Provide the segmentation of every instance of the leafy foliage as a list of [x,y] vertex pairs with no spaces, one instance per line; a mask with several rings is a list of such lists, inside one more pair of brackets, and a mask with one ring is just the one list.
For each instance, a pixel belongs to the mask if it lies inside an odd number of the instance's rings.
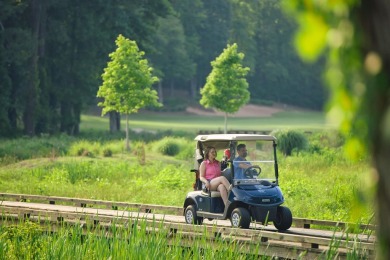
[[201,90],[202,98],[199,103],[207,108],[211,107],[227,113],[235,113],[243,105],[249,101],[249,97],[248,84],[245,77],[250,69],[242,66],[242,61],[244,57],[244,54],[237,51],[237,44],[227,46],[216,60],[211,62],[213,69],[207,78],[207,81],[205,85]]
[[249,101],[250,94],[248,90],[248,84],[245,78],[249,70],[248,66],[243,68],[242,63],[245,54],[237,52],[237,44],[228,45],[223,51],[211,64],[213,68],[207,79],[205,86],[200,91],[202,97],[200,101],[200,104],[207,108],[216,108],[217,110],[225,112],[225,134],[227,130],[227,113],[233,113],[238,111],[240,107]]
[[333,121],[346,138],[345,151],[350,158],[357,160],[369,152],[372,157],[375,169],[377,182],[376,203],[377,201],[378,237],[379,242],[378,259],[390,259],[390,234],[389,213],[390,197],[388,192],[390,185],[389,164],[390,148],[389,112],[390,104],[388,94],[390,90],[390,69],[388,65],[390,61],[389,50],[390,43],[388,31],[381,25],[390,23],[390,2],[383,0],[359,1],[314,1],[289,0],[284,1],[287,11],[291,13],[300,26],[297,34],[296,47],[302,58],[310,61],[317,59],[320,55],[326,57],[326,69],[324,74],[330,93],[328,104],[328,111],[329,119]]
[[110,54],[111,61],[108,64],[102,76],[103,80],[103,84],[99,89],[97,96],[104,98],[104,101],[98,103],[98,105],[103,107],[102,114],[103,115],[110,111],[114,111],[126,114],[136,113],[141,108],[145,106],[152,105],[158,106],[157,98],[157,92],[151,88],[154,83],[158,81],[157,77],[151,75],[152,68],[148,64],[147,60],[143,59],[144,53],[138,49],[136,42],[119,35],[116,41],[117,48],[116,51]]
[[285,156],[291,156],[294,150],[298,151],[303,150],[307,147],[308,142],[306,136],[301,132],[294,130],[283,130],[281,131],[277,131],[273,133],[277,138],[278,148]]
[[180,149],[180,147],[177,139],[168,137],[166,137],[161,140],[157,142],[156,143],[156,147],[155,149],[164,155],[174,156],[178,154]]
[[[293,49],[290,38],[296,26],[294,21],[281,12],[279,1],[217,0],[211,2],[203,0],[159,1],[152,3],[141,0],[126,1],[120,0],[114,4],[109,1],[97,0],[93,2],[64,0],[59,2],[37,1],[6,1],[2,4],[0,12],[1,21],[0,32],[0,104],[4,109],[0,111],[0,135],[5,136],[16,136],[22,133],[32,134],[64,132],[73,135],[79,134],[80,118],[85,109],[96,104],[96,92],[102,81],[98,76],[107,63],[107,54],[113,51],[112,41],[120,34],[135,40],[141,49],[145,51],[158,76],[162,79],[158,85],[159,95],[165,99],[180,96],[181,105],[175,103],[174,110],[182,109],[186,104],[199,102],[199,89],[203,86],[211,70],[210,62],[218,56],[227,43],[237,43],[241,52],[246,53],[243,64],[251,69],[247,79],[252,97],[270,102],[293,104],[322,110],[325,95],[319,75],[323,62],[308,66],[299,60]],[[36,24],[29,21],[33,17],[37,19]],[[25,130],[27,122],[30,131]]]
[[0,249],[0,253],[4,259],[36,259],[44,256],[42,252],[45,246],[45,245],[41,243],[43,230],[39,225],[28,221],[19,225],[5,226],[1,227],[1,234],[0,238],[1,244]]

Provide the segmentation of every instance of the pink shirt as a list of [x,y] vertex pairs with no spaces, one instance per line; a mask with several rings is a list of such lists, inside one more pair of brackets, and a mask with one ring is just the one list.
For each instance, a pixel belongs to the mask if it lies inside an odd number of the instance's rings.
[[219,161],[215,160],[212,162],[208,161],[210,160],[205,160],[205,178],[208,180],[214,179],[215,178],[221,176],[221,171],[219,163]]

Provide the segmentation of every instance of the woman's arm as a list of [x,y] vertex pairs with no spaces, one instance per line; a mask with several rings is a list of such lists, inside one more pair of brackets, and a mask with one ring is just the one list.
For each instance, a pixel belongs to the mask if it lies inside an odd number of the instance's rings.
[[205,177],[206,166],[204,162],[202,162],[199,168],[199,171],[200,175],[199,179],[205,184],[206,188],[208,188],[209,184],[208,180]]

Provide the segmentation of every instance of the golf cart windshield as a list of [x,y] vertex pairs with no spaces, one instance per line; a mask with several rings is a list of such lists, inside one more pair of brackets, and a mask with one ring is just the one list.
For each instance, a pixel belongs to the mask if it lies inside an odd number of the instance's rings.
[[[277,167],[274,149],[276,148],[276,138],[270,135],[244,134],[213,134],[211,135],[199,135],[194,139],[198,142],[196,144],[194,169],[197,170],[200,164],[204,159],[204,152],[206,147],[212,147],[216,149],[217,153],[217,159],[227,168],[221,167],[222,173],[230,182],[234,182],[234,184],[243,184],[252,182],[260,182],[264,180],[271,182],[277,181]],[[245,144],[246,154],[239,155],[238,148],[243,146]],[[241,164],[245,164],[244,169],[238,166]],[[226,150],[228,150],[229,158],[225,155]],[[234,180],[232,177],[234,170]]]
[[240,155],[236,148],[236,154],[234,158],[232,158],[233,162],[234,172],[234,179],[237,184],[237,181],[242,184],[246,183],[246,182],[250,183],[251,181],[238,181],[241,180],[267,180],[271,182],[276,181],[275,170],[274,147],[272,141],[257,140],[255,141],[238,141],[236,146],[241,147],[245,144],[245,150],[246,156],[240,156]]

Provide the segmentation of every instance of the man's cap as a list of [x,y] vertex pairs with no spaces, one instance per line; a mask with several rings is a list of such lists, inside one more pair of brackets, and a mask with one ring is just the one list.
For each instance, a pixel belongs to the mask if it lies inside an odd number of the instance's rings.
[[224,151],[224,155],[228,158],[230,158],[231,154],[230,155],[230,150],[229,149],[225,149]]

